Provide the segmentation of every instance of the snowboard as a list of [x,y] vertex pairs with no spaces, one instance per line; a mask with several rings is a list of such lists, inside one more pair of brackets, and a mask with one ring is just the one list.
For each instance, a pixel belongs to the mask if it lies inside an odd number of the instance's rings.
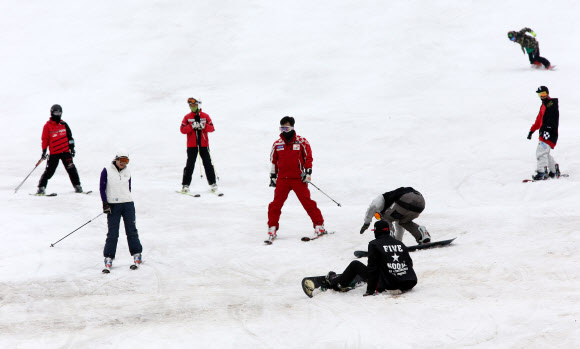
[[538,65],[532,64],[531,67],[532,69],[541,70],[552,70],[550,71],[556,70],[556,65],[550,65],[549,68],[546,69],[542,64]]
[[200,197],[200,194],[196,193],[194,193],[188,192],[190,193],[180,191],[176,191],[176,193],[177,193],[190,196],[195,197]]
[[49,194],[30,194],[28,195],[37,196],[44,197],[44,196],[48,197],[52,197],[57,196],[57,193],[53,193]]
[[[558,178],[549,178],[547,179],[539,180],[529,179],[525,179],[522,181],[523,183],[532,182],[541,182],[552,179],[560,179]],[[569,174],[562,174],[561,173],[560,178],[565,178],[569,177]]]
[[[457,238],[453,238],[453,239],[437,241],[428,243],[410,246],[407,247],[410,253],[411,252],[418,250],[427,249],[435,247],[448,245],[452,243],[451,242],[455,240]],[[364,257],[368,257],[368,252],[366,251],[362,251],[358,250],[354,252],[355,257],[359,258]]]
[[[314,276],[304,278],[301,283],[304,292],[310,299],[317,293],[324,292],[328,289],[324,285],[325,280],[326,276]],[[360,286],[365,283],[358,274],[353,281],[346,287],[340,289],[339,292],[347,292]],[[340,274],[336,275],[340,277]]]

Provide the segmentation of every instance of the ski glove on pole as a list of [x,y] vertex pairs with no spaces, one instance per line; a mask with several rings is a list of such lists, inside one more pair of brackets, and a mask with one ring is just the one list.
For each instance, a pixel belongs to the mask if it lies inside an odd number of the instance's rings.
[[311,179],[312,169],[307,169],[301,174],[302,180],[305,183],[310,183],[311,181]]
[[530,131],[527,137],[527,138],[529,141],[532,137],[533,133],[534,132]]
[[277,174],[271,173],[270,176],[270,182],[269,187],[276,187],[277,178]]
[[41,158],[44,160],[47,158],[47,149],[45,149],[47,148],[43,149]]
[[107,215],[111,214],[112,210],[111,212],[111,207],[107,202],[103,202],[103,213],[107,214]]
[[370,224],[371,223],[364,223],[362,227],[361,226],[360,234],[362,234],[369,228]]

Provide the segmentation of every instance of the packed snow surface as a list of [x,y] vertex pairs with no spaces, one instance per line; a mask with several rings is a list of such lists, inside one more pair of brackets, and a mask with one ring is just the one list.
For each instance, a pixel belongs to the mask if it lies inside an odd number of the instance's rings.
[[[564,1],[548,6],[545,1],[227,1],[59,1],[0,2],[0,117],[2,121],[0,191],[0,348],[579,348],[580,291],[579,115],[577,46],[579,2]],[[425,195],[427,207],[417,222],[427,227],[435,241],[458,237],[450,247],[412,252],[419,285],[405,295],[363,297],[364,287],[347,293],[325,292],[309,299],[300,288],[301,278],[341,271],[373,237],[371,230],[359,235],[366,208],[379,193],[410,185]],[[286,115],[295,116],[297,133],[309,139],[314,153],[313,183],[343,206],[339,207],[312,186],[311,192],[325,218],[325,226],[336,233],[309,243],[299,239],[313,234],[312,223],[293,193],[283,208],[278,241],[267,247],[267,208],[274,195],[269,185],[269,149],[278,136],[279,120]],[[123,229],[111,275],[101,274],[107,225],[98,191],[99,174],[120,148],[128,150],[144,263],[138,271],[128,269],[131,262]],[[59,103],[76,139],[76,163],[86,195],[75,194],[61,164],[46,189],[57,197],[32,197],[45,163],[36,169],[16,194],[13,190],[33,168],[41,154],[40,134],[52,104]],[[224,197],[212,195],[197,163],[192,188],[202,194],[200,199],[178,194],[186,158],[186,138],[179,131],[181,119],[188,112],[187,97],[200,98],[216,129],[210,136],[211,153]],[[535,90],[541,85],[549,86],[551,96],[560,99],[560,139],[552,154],[569,178],[538,183],[521,183],[535,172],[537,132],[531,141],[525,139],[541,105]],[[542,55],[558,67],[553,71],[530,69],[527,56],[505,34],[528,26],[536,32]],[[93,221],[51,248],[51,244],[89,221]],[[415,244],[408,233],[403,242]]]

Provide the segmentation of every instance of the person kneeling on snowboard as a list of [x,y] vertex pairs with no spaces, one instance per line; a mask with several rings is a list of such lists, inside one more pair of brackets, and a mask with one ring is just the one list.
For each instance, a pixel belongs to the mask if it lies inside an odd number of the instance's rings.
[[342,274],[338,275],[331,271],[326,277],[326,287],[338,290],[349,285],[358,275],[367,282],[367,289],[364,296],[374,295],[377,292],[387,291],[392,294],[398,294],[411,289],[417,284],[417,277],[413,268],[413,262],[410,256],[407,248],[403,243],[392,237],[388,222],[384,221],[378,221],[374,223],[374,228],[375,239],[369,242],[368,247],[369,254],[367,266],[357,260],[351,262]]
[[392,230],[395,234],[396,239],[402,241],[404,231],[406,230],[413,235],[418,244],[429,243],[432,239],[426,228],[413,222],[414,219],[418,218],[425,207],[425,201],[421,193],[411,187],[400,187],[398,189],[381,194],[372,201],[365,214],[363,227],[361,227],[360,234],[363,234],[369,227],[373,216],[380,220],[385,221],[391,224]]

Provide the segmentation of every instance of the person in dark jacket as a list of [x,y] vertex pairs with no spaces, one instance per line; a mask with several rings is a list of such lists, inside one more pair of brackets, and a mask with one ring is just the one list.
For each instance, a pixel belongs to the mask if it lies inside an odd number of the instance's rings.
[[[71,130],[67,123],[61,120],[62,112],[62,107],[56,103],[50,110],[51,119],[45,123],[42,134],[42,159],[48,158],[46,168],[39,181],[37,195],[45,195],[45,190],[49,180],[54,174],[61,160],[77,193],[83,193],[78,172],[73,161],[75,154],[75,145]],[[47,148],[51,153],[47,157]]]
[[536,174],[532,178],[535,180],[542,180],[550,178],[560,177],[560,169],[554,158],[550,154],[551,149],[555,148],[558,138],[559,114],[558,103],[558,99],[549,97],[549,89],[545,86],[540,86],[536,92],[542,100],[542,105],[534,123],[530,129],[527,139],[531,139],[534,132],[539,129],[539,142],[536,150],[537,166]]
[[391,226],[391,230],[395,233],[396,240],[402,241],[404,230],[408,230],[419,244],[431,242],[431,238],[430,234],[425,227],[417,224],[412,221],[420,216],[425,207],[425,201],[421,193],[411,187],[399,187],[401,188],[381,194],[372,201],[365,214],[364,223],[359,233],[362,234],[369,228],[373,215],[378,219],[388,222]]
[[[535,38],[536,34],[529,28],[526,27],[520,30],[519,32],[513,31],[508,32],[508,38],[513,42],[520,44],[522,52],[525,54],[527,53],[529,58],[530,64],[534,65],[539,66],[543,65],[545,69],[550,69],[551,65],[547,59],[540,56],[539,44]],[[526,33],[530,33],[532,36],[527,35]]]
[[356,260],[351,262],[342,274],[338,275],[332,271],[328,273],[325,282],[327,287],[338,290],[351,284],[358,274],[362,280],[367,282],[367,289],[364,296],[374,295],[377,292],[382,292],[387,291],[392,294],[399,294],[413,288],[417,283],[417,277],[413,267],[413,262],[410,256],[407,248],[403,243],[392,237],[388,222],[384,221],[378,221],[374,223],[374,228],[375,239],[369,242],[368,247],[368,262],[367,266]]

